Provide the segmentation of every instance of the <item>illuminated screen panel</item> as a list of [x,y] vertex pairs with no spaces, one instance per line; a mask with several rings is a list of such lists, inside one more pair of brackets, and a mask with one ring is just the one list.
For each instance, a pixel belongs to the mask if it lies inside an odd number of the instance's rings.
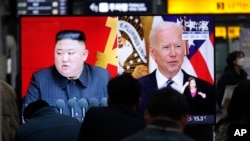
[[139,14],[148,13],[153,13],[152,0],[118,0],[120,1],[114,0],[108,0],[110,1],[102,0],[85,0],[84,6],[85,7],[81,9],[85,9],[84,13],[93,14],[97,14],[95,13],[102,14],[116,14],[116,15],[120,13],[121,14],[134,14],[132,13],[136,14],[141,13]]
[[189,14],[221,14],[236,13],[234,14],[241,13],[249,13],[250,11],[250,2],[245,0],[236,0],[238,1],[232,0],[228,0],[224,1],[218,0],[167,0],[167,13],[170,14],[180,14],[184,13]]
[[[176,22],[182,25],[184,30],[182,35],[183,39],[187,41],[184,62],[182,66],[182,69],[189,74],[199,78],[212,86],[212,87],[206,95],[206,99],[209,99],[209,104],[205,102],[206,109],[212,109],[212,111],[193,114],[188,119],[188,123],[209,124],[214,124],[214,117],[215,103],[213,98],[215,93],[214,88],[214,21],[213,17],[204,15],[181,15],[135,16],[126,16],[44,16],[40,17],[32,16],[22,16],[20,25],[21,49],[22,97],[25,96],[32,74],[39,69],[48,67],[54,64],[54,55],[55,35],[59,30],[66,29],[75,29],[84,31],[87,39],[86,43],[86,47],[89,51],[89,55],[86,61],[87,63],[105,68],[109,71],[112,77],[118,74],[127,73],[131,73],[134,77],[138,78],[147,74],[153,71],[157,68],[156,64],[151,57],[149,51],[149,40],[148,38],[150,29],[160,22],[167,21]],[[204,108],[202,111],[206,111]]]
[[86,61],[87,63],[100,66],[109,69],[112,76],[116,75],[117,71],[116,56],[116,50],[112,49],[116,47],[116,26],[117,22],[116,17],[66,17],[55,16],[35,17],[25,17],[25,16],[21,18],[21,53],[22,89],[22,96],[26,95],[25,94],[33,72],[39,69],[47,67],[54,63],[54,55],[55,35],[59,30],[66,29],[75,29],[84,31],[86,35],[86,45],[89,52],[88,57]]
[[68,14],[68,0],[17,0],[16,5],[17,3],[17,15],[64,15]]
[[[191,15],[179,15],[171,16],[167,15],[165,16],[154,16],[153,18],[152,27],[159,23],[163,21],[168,21],[175,22],[182,25],[184,30],[182,36],[183,39],[187,41],[186,48],[186,54],[182,68],[184,70],[188,73],[203,80],[212,85],[207,93],[207,97],[203,99],[208,104],[202,104],[198,107],[198,103],[195,107],[195,104],[191,106],[192,111],[197,114],[191,115],[188,119],[189,124],[196,123],[213,123],[214,119],[215,104],[214,101],[215,88],[214,87],[215,83],[214,76],[214,34],[215,36],[214,29],[214,18],[211,16],[205,16],[199,15],[201,16]],[[155,62],[154,62],[149,55],[149,71],[151,72],[155,70],[156,66]],[[189,97],[189,100],[193,100],[193,99]],[[197,84],[197,88],[199,88],[198,83]],[[184,91],[185,96],[186,95]]]

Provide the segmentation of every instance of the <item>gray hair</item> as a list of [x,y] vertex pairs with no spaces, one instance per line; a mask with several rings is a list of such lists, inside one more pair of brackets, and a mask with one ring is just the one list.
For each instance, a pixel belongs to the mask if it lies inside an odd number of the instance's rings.
[[165,30],[173,28],[175,28],[177,32],[183,33],[182,32],[183,30],[181,25],[178,24],[174,22],[162,22],[156,25],[156,26],[151,29],[149,36],[150,44],[151,46],[155,46],[156,43],[155,42],[157,32],[159,32],[161,30]]

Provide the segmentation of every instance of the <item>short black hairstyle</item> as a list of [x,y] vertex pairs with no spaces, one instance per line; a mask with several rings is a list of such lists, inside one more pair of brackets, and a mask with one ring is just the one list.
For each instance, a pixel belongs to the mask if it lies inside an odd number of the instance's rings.
[[128,74],[121,74],[123,75],[119,75],[113,78],[108,82],[108,87],[107,85],[109,99],[111,100],[111,104],[124,105],[136,105],[136,104],[140,98],[141,88],[141,86],[138,80],[134,78],[133,77],[132,75]]
[[147,112],[153,117],[157,117],[161,116],[162,117],[167,117],[176,120],[180,120],[182,117],[187,115],[189,110],[188,103],[187,99],[180,93],[174,89],[165,87],[165,88],[160,89],[153,92],[150,96],[149,101],[147,107]]
[[56,42],[64,39],[70,39],[80,41],[86,42],[86,40],[85,33],[79,30],[63,30],[59,31],[56,35]]
[[41,109],[41,108],[48,107],[49,105],[46,101],[42,100],[39,100],[32,102],[25,107],[24,110],[23,115],[25,120],[28,119],[30,119],[33,114],[37,111]]
[[233,67],[234,65],[234,61],[236,61],[236,58],[240,56],[244,56],[242,57],[246,56],[244,54],[244,52],[240,51],[234,51],[230,53],[229,53],[226,59],[226,60],[228,67]]

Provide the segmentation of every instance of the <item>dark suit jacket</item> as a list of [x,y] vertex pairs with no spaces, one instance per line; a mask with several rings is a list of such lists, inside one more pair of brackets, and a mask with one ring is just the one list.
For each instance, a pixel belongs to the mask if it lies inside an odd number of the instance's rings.
[[51,107],[44,107],[33,114],[30,120],[24,124],[23,124],[17,128],[14,141],[76,141],[77,139],[81,124],[78,120],[69,116],[56,113]]
[[[143,114],[146,108],[148,101],[149,96],[156,90],[158,89],[157,85],[156,76],[156,71],[153,72],[140,78],[139,79],[140,83],[142,87],[141,97],[142,101],[141,105],[139,109],[139,112]],[[206,93],[207,96],[205,101],[204,99],[204,109],[199,113],[195,113],[195,114],[214,115],[215,113],[215,99],[214,101],[215,90],[214,86],[200,79],[193,76],[192,77],[196,78],[197,87],[200,89],[202,89],[204,93]],[[183,72],[184,76],[183,85],[187,80],[188,82],[189,77],[191,77],[191,75],[187,74],[184,70]],[[193,112],[191,108],[189,112]]]
[[145,122],[143,116],[139,114],[130,107],[113,105],[114,106],[106,107],[95,107],[91,108],[87,111],[86,116],[82,125],[79,136],[78,141],[118,141],[141,130],[145,128]]
[[165,120],[155,120],[150,123],[148,127],[143,130],[133,135],[123,139],[122,141],[194,141],[194,140],[182,133],[177,124],[173,122]]
[[[149,96],[153,93],[152,92],[158,89],[157,85],[156,76],[156,71],[153,72],[140,78],[139,79],[142,89],[141,95],[142,101],[139,111],[140,113],[144,113],[145,110],[147,105]],[[185,133],[189,136],[197,141],[211,141],[213,138],[213,129],[212,125],[189,125],[185,127],[184,133]],[[215,101],[214,97],[215,93],[215,89],[214,86],[200,79],[195,77],[196,79],[197,87],[201,88],[207,95],[207,99],[205,103],[204,102],[205,107],[203,112],[203,109],[200,114],[211,115],[215,115]],[[185,83],[191,75],[187,74],[186,72],[182,70],[184,75],[184,79],[183,83]],[[192,109],[189,111],[192,112]]]
[[[71,80],[59,74],[59,73],[54,66],[44,69],[38,71],[33,74],[28,90],[27,94],[25,97],[23,104],[23,109],[28,104],[34,101],[41,99],[49,103],[49,105],[54,107],[57,112],[60,110],[56,107],[56,103],[58,99],[63,99],[65,102],[65,106],[63,109],[63,114],[67,115],[71,115],[70,109],[67,103],[70,98],[75,99],[77,103],[77,101],[82,98],[90,99],[91,98],[95,98],[100,101],[102,98],[107,97],[107,84],[110,78],[108,71],[100,67],[92,66],[88,64],[84,64],[83,70],[79,78],[75,80]],[[80,107],[76,103],[74,111],[74,116],[80,120],[82,119],[82,111]]]

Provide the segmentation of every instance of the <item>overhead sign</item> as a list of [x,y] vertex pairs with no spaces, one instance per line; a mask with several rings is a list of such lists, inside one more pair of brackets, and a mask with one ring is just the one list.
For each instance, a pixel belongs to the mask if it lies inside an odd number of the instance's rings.
[[167,13],[172,14],[184,14],[182,13],[189,14],[219,14],[236,13],[234,14],[241,13],[250,13],[250,1],[244,0],[224,0],[226,1],[218,0],[168,0],[167,7]]
[[125,13],[151,13],[152,11],[152,1],[150,0],[133,0],[129,1],[119,0],[115,0],[103,1],[97,0],[99,1],[88,0],[90,1],[86,2],[86,13],[89,14],[93,14],[97,13],[104,14],[109,14],[116,13],[114,14]]
[[67,0],[17,0],[17,15],[66,15],[67,13]]

